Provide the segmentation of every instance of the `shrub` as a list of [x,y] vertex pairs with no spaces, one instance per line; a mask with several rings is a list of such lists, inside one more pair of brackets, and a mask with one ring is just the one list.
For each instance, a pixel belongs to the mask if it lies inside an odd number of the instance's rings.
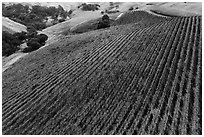
[[31,25],[26,27],[28,28],[27,29],[28,33],[37,32],[35,28]]
[[111,14],[112,13],[116,13],[120,11],[118,10],[107,10],[106,13]]
[[64,22],[66,20],[64,19],[59,19],[59,23]]
[[102,18],[102,21],[99,21],[97,28],[98,29],[110,27],[110,23],[109,16],[108,15],[104,15]]
[[73,10],[69,10],[68,14],[71,15],[73,12]]
[[109,20],[109,16],[107,14],[103,16],[102,17],[103,22],[105,20]]
[[97,29],[105,28],[110,27],[110,23],[107,21],[100,21],[98,24]]
[[131,7],[130,6],[129,11],[131,11],[135,8]]
[[44,45],[46,40],[48,39],[48,36],[44,34],[39,34],[38,36],[37,34],[38,42],[42,45]]

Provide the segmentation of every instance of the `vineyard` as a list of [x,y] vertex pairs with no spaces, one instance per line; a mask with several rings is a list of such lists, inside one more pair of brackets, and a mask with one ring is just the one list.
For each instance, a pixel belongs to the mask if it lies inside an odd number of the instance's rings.
[[[11,93],[6,97],[3,96],[2,107],[2,133],[11,135],[16,134],[53,134],[76,134],[101,135],[112,134],[116,135],[165,134],[181,134],[183,135],[202,134],[202,109],[201,60],[202,56],[201,49],[202,45],[201,16],[181,17],[175,17],[169,18],[161,17],[157,17],[150,14],[136,12],[133,14],[140,15],[137,19],[132,21],[133,25],[131,31],[123,32],[114,35],[111,40],[80,51],[78,56],[70,61],[65,58],[57,62],[57,69],[35,82],[29,81],[29,72],[26,80],[18,78],[18,81],[8,81],[14,83],[21,82],[27,83],[28,87],[8,86],[5,79],[9,79],[11,75],[3,75],[2,93]],[[126,19],[136,19],[129,16],[119,20],[116,24],[121,25],[127,24]],[[142,28],[133,23],[138,21],[142,24]],[[144,15],[146,19],[143,19]],[[149,21],[145,20],[149,18]]]
[[167,19],[167,17],[163,16],[165,17],[160,16],[156,16],[147,12],[140,10],[142,11],[134,11],[125,13],[118,19],[112,24],[113,26],[118,25],[123,25],[131,23],[135,23],[142,22],[143,24],[150,25],[155,23],[156,22]]

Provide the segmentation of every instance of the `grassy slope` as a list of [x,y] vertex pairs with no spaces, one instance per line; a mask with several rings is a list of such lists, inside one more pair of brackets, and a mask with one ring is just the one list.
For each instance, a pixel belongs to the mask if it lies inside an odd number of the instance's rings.
[[[27,27],[23,25],[14,21],[9,19],[10,18],[4,17],[2,17],[2,31],[6,31],[12,34],[17,33],[15,32],[20,32],[24,31],[27,32],[26,28]],[[2,60],[2,72],[3,72],[10,67],[11,67],[11,65],[17,61],[17,60],[26,55],[25,53],[15,53],[8,57],[3,57]]]
[[12,34],[17,33],[15,32],[27,31],[26,28],[27,27],[19,23],[13,21],[6,17],[2,17],[2,31],[6,31]]
[[[73,33],[82,33],[94,30],[96,30],[98,25],[98,22],[101,21],[101,17],[98,18],[86,21],[83,22],[76,25],[69,30]],[[111,14],[109,15],[110,19],[110,22],[114,22],[114,21],[118,16],[118,15],[122,14],[119,12],[117,13]]]
[[101,16],[101,15],[100,11],[94,11],[96,12],[88,11],[85,12],[79,11],[76,13],[74,14],[76,14],[73,18],[69,20],[55,25],[47,28],[43,30],[43,32],[49,35],[50,34],[54,35],[58,35],[64,33],[68,33],[70,29],[71,28],[78,24],[83,22],[86,21],[90,20],[95,19]]
[[[79,9],[75,9],[75,10],[72,15],[72,18],[69,20],[55,25],[45,29],[43,32],[49,35],[50,34],[58,35],[63,33],[68,34],[69,34],[70,29],[72,29],[76,27],[76,26],[86,22],[100,18],[102,16],[101,11],[105,11],[105,9],[109,9],[110,7],[109,3],[107,2],[102,2],[104,3],[100,3],[99,2],[100,6],[99,10],[93,11],[82,11]],[[119,10],[120,12],[115,14],[111,14],[109,15],[114,17],[112,18],[114,18],[122,12],[128,11],[129,7],[134,6],[144,5],[144,3],[116,3],[113,5],[119,5],[118,11]]]

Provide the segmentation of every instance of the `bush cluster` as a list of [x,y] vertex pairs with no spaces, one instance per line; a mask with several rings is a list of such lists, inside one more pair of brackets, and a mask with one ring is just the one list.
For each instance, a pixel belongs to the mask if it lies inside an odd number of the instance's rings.
[[28,33],[27,36],[26,43],[28,47],[23,50],[24,53],[25,51],[25,53],[33,51],[38,49],[44,45],[45,45],[45,42],[48,38],[48,36],[44,34],[40,34],[38,36],[37,33],[35,30],[34,31],[32,27],[31,27],[27,29]]
[[[21,40],[20,39],[21,39],[25,36],[21,36],[21,34],[17,33],[19,34],[15,34],[13,35],[5,31],[3,31],[2,34],[2,55],[4,56],[8,56],[12,54],[18,50],[19,50],[19,45],[21,44]],[[19,39],[18,38],[19,35]]]
[[135,8],[131,7],[130,6],[129,11],[131,11]]
[[98,29],[110,27],[110,20],[108,15],[107,14],[102,16],[102,21],[99,21],[97,28]]
[[34,29],[35,28],[31,26],[27,28],[28,33],[23,31],[23,32],[11,34],[5,31],[2,32],[2,55],[4,56],[8,56],[14,53],[20,49],[20,45],[25,42],[27,42],[26,43],[28,47],[23,50],[23,52],[30,52],[38,49],[42,46],[45,45],[45,42],[48,38],[48,36],[44,34],[41,34],[37,35],[37,31]]
[[98,4],[90,4],[83,3],[77,7],[82,9],[80,10],[87,11],[94,11],[99,9],[100,8],[97,8],[101,6]]

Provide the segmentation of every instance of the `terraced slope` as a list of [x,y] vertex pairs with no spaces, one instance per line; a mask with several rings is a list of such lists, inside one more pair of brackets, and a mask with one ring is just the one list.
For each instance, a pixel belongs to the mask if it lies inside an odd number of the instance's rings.
[[33,86],[30,82],[30,87],[8,87],[3,82],[3,92],[14,91],[10,95],[3,100],[2,109],[2,124],[3,134],[132,134],[202,134],[202,101],[201,78],[201,17],[196,16],[194,17],[182,17],[167,19],[159,22],[131,32],[116,35],[112,40],[82,51],[79,56],[69,62],[66,58],[57,63],[62,65],[57,67],[56,71],[49,73],[44,77],[39,80]]

